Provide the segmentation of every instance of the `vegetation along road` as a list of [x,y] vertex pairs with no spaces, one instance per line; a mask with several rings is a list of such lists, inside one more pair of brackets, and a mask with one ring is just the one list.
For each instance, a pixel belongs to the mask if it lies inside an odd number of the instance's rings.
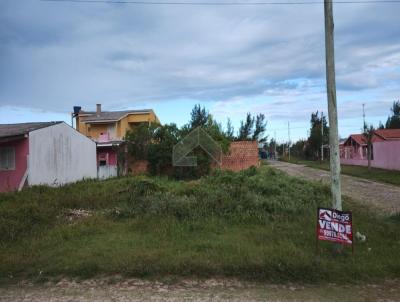
[[349,247],[332,257],[332,244],[320,242],[320,254],[316,256],[315,244],[316,208],[330,206],[330,191],[327,185],[290,176],[274,168],[264,165],[259,168],[251,168],[237,173],[217,170],[199,179],[187,181],[163,177],[138,176],[115,178],[102,181],[88,180],[55,188],[43,186],[30,187],[20,192],[0,194],[0,301],[272,301],[395,301],[399,294],[400,258],[400,215],[379,215],[367,205],[361,207],[349,197],[344,197],[344,208],[353,211],[355,219],[354,231],[366,235],[366,240],[356,240],[354,257]]
[[[390,213],[400,212],[400,187],[376,182],[356,177],[346,175],[342,175],[342,190],[343,194],[356,200],[368,203],[368,204],[376,206]],[[329,183],[330,179],[330,172],[312,168],[301,165],[278,161],[269,161],[270,165],[293,176],[300,177],[308,180],[321,181],[324,183]]]

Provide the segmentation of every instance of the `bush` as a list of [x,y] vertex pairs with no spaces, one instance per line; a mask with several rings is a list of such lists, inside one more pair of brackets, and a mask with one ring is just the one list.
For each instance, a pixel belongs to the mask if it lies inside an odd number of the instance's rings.
[[[216,170],[209,175],[193,181],[177,181],[162,177],[129,177],[112,179],[104,181],[85,181],[58,188],[34,187],[18,193],[0,194],[0,280],[11,275],[36,278],[41,271],[41,278],[64,275],[75,277],[91,277],[95,275],[123,274],[129,276],[162,276],[166,275],[229,276],[264,279],[275,281],[339,281],[379,278],[391,278],[398,275],[400,264],[398,255],[400,227],[398,216],[382,217],[364,207],[360,207],[345,199],[345,208],[353,210],[354,230],[367,235],[367,241],[356,245],[356,256],[352,258],[350,249],[345,249],[342,255],[332,258],[330,251],[332,245],[321,243],[321,257],[315,258],[315,219],[317,206],[329,206],[330,196],[329,188],[319,183],[312,183],[293,178],[268,166],[237,172]],[[63,215],[72,208],[90,211],[90,216],[70,221]]]

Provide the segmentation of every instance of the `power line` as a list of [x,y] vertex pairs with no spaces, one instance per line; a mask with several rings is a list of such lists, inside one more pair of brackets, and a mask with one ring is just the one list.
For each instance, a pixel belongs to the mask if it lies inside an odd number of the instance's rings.
[[[284,127],[280,128],[269,128],[265,131],[269,132],[276,131],[280,132],[287,131],[287,127]],[[358,126],[342,125],[341,124],[340,128],[351,129],[356,129],[357,127]],[[296,129],[304,129],[309,130],[310,128],[310,126],[306,126],[302,127],[301,126],[297,127],[293,127],[291,126],[290,128],[291,130]]]
[[[64,2],[75,3],[88,3],[93,4],[97,3],[118,4],[150,5],[169,5],[180,6],[178,5],[187,6],[250,6],[273,5],[321,5],[325,2],[321,1],[298,1],[290,2],[286,1],[282,2],[271,1],[263,2],[190,2],[186,1],[182,2],[172,1],[165,2],[161,1],[142,1],[120,0],[39,0],[42,2],[51,2],[60,3]],[[332,1],[332,3],[337,4],[381,4],[400,3],[400,0],[338,0],[336,1]]]

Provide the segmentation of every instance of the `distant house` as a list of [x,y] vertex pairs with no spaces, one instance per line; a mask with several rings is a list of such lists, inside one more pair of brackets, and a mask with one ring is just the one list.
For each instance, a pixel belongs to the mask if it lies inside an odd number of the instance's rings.
[[[115,147],[121,146],[124,142],[125,135],[129,131],[133,131],[139,125],[145,123],[159,123],[159,119],[152,109],[117,111],[102,111],[101,104],[97,104],[96,111],[84,111],[79,107],[74,107],[74,111],[73,115],[76,121],[76,130],[97,142],[97,158],[98,174],[99,178],[105,178],[117,176],[118,166],[118,159],[117,152]],[[133,170],[137,170],[139,166],[136,165],[129,168]],[[140,167],[141,170],[147,167]]]
[[11,191],[20,189],[26,185],[59,185],[77,181],[86,178],[96,178],[97,173],[96,168],[96,144],[92,141],[63,122],[44,122],[42,123],[0,124],[0,192]]
[[[380,129],[375,131],[372,140],[371,166],[373,167],[392,170],[400,170],[400,129]],[[361,134],[351,134],[340,146],[340,156],[342,164],[368,166],[367,147],[367,143],[365,137]]]

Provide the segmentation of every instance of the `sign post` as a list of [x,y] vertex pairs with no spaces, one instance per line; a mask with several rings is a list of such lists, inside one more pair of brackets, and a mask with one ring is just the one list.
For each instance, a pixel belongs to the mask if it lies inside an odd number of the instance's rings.
[[328,241],[345,245],[352,245],[352,251],[354,254],[353,237],[352,213],[326,208],[318,208],[317,225],[316,235],[317,243],[317,252],[318,250],[318,244],[319,240]]

